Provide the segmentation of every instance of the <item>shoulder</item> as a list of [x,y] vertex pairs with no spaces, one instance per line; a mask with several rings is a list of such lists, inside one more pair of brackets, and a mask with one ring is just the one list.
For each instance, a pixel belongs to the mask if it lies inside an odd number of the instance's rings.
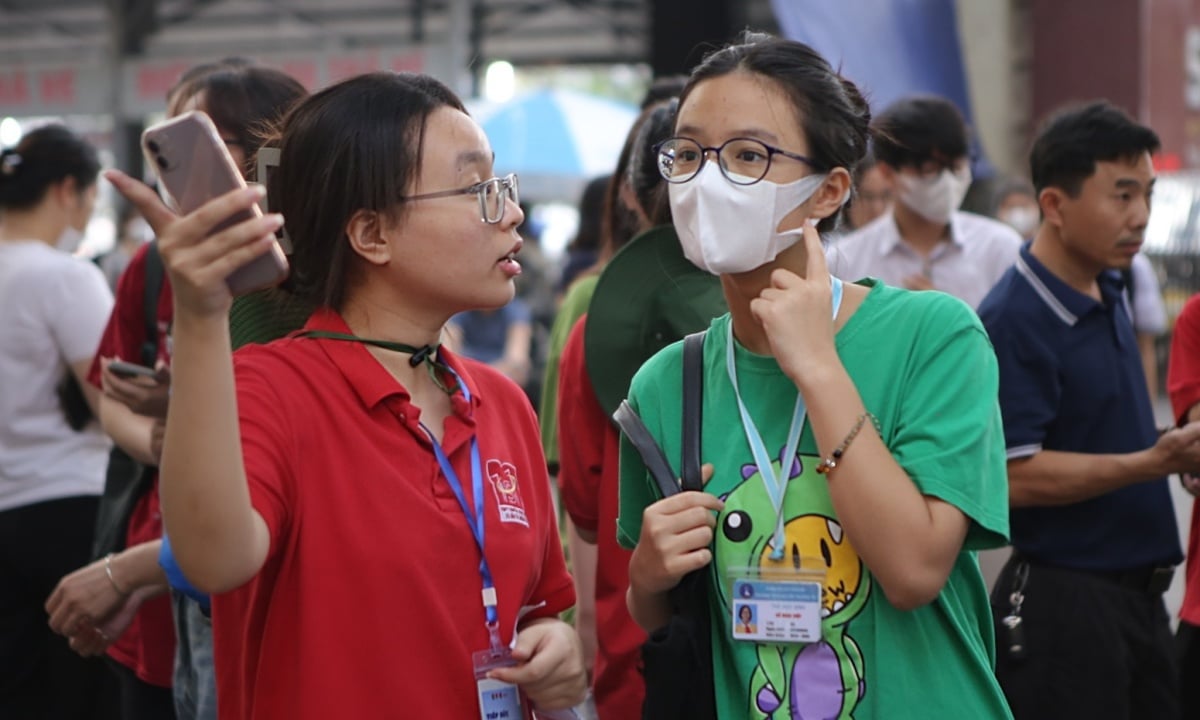
[[1188,299],[1177,317],[1175,326],[1177,330],[1185,330],[1193,333],[1200,332],[1200,291]]
[[1036,290],[1022,275],[1016,266],[1008,268],[978,306],[978,313],[985,327],[991,332],[1007,327],[1025,324],[1042,316],[1044,304],[1038,297]]
[[871,249],[878,248],[880,243],[895,235],[895,225],[890,212],[887,212],[863,226],[841,236],[831,245],[830,249],[840,251],[850,256],[856,256]]
[[[643,364],[635,374],[630,386],[630,396],[640,403],[649,398],[659,396],[669,387],[678,387],[682,382],[683,340],[678,340],[659,351]],[[674,386],[665,380],[675,379]]]
[[884,285],[878,289],[879,296],[877,302],[884,304],[890,315],[900,318],[908,318],[915,323],[919,335],[933,339],[947,337],[965,330],[977,330],[983,333],[983,327],[977,314],[963,300],[946,293],[934,291],[914,291]]

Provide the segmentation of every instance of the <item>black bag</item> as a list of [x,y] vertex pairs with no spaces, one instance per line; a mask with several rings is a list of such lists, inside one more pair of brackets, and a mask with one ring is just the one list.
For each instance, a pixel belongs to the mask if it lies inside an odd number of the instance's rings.
[[[646,720],[716,720],[716,712],[712,664],[709,567],[688,574],[668,593],[672,615],[667,625],[654,631],[642,648],[645,685],[646,690],[642,716]],[[677,485],[664,453],[627,403],[623,402],[614,415],[616,422],[637,449],[664,498],[685,490],[702,491],[700,442],[704,332],[688,335],[684,340],[681,487]]]
[[[129,520],[138,501],[151,487],[157,468],[143,465],[115,445],[110,452],[104,489],[98,506],[93,545],[93,559],[124,550]],[[158,343],[157,317],[158,301],[163,282],[164,270],[156,242],[149,245],[146,257],[143,308],[146,338],[140,350],[140,361],[144,366],[153,367],[157,359]]]

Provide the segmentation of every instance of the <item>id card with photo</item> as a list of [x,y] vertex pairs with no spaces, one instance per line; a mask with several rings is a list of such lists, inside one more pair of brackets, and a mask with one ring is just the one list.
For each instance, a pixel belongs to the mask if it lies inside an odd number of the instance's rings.
[[499,650],[484,650],[473,654],[473,662],[481,720],[523,720],[524,716],[519,688],[514,685],[486,677],[487,672],[496,668],[512,666],[516,664],[507,648]]
[[821,639],[821,601],[822,583],[818,581],[781,581],[739,578],[734,580],[730,599],[732,618],[732,637],[736,640],[781,643],[810,643]]

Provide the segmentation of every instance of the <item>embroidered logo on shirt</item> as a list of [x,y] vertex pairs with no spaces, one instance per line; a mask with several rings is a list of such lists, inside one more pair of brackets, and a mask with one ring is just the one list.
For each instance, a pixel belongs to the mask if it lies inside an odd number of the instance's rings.
[[493,460],[488,460],[486,464],[486,472],[497,500],[499,515],[501,522],[508,523],[518,523],[528,528],[529,524],[519,489],[516,468],[510,463]]

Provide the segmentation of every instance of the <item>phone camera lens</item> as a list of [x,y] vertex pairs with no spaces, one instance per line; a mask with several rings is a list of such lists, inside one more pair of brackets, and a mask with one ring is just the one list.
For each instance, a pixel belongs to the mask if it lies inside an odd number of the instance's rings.
[[166,158],[160,155],[156,157],[156,162],[161,169],[166,170],[168,169],[168,162]]
[[152,140],[148,140],[146,144],[151,153],[158,154],[160,150],[158,143]]

